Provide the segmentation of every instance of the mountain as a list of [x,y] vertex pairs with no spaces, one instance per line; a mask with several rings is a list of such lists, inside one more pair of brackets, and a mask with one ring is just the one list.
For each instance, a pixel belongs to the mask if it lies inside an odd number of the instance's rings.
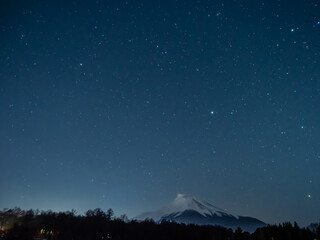
[[226,211],[194,197],[182,194],[178,194],[174,201],[166,206],[158,210],[151,212],[145,212],[135,218],[138,220],[152,219],[158,223],[164,220],[168,221],[172,221],[180,223],[190,224],[205,225],[218,225],[229,228],[235,229],[240,226],[243,230],[251,232],[255,231],[258,227],[262,227],[266,225],[265,223],[255,218],[250,217],[240,216],[233,215]]

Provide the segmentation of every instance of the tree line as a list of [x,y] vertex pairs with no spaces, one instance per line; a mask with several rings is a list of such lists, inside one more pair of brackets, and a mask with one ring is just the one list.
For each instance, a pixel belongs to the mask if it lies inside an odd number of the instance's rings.
[[211,226],[187,225],[164,221],[160,223],[155,223],[151,218],[141,222],[130,220],[125,214],[117,218],[111,208],[105,211],[98,208],[93,210],[89,210],[83,215],[77,215],[75,210],[60,212],[32,210],[25,211],[18,208],[0,210],[0,239],[9,240],[38,240],[42,239],[53,240],[106,240],[110,239],[119,240],[164,240],[264,240],[309,240],[320,239],[320,224],[313,224],[311,228],[300,228],[297,223],[292,224],[288,222],[277,225],[270,225],[258,229],[253,233],[244,232],[239,228],[234,231],[223,227],[215,226]]

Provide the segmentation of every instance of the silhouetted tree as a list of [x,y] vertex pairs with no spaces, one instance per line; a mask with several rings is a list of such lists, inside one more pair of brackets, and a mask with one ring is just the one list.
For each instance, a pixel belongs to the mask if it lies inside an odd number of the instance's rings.
[[120,215],[119,219],[124,222],[127,223],[129,222],[129,220],[126,214],[121,214],[123,215]]
[[110,207],[107,211],[106,216],[108,220],[112,220],[114,216],[114,213],[112,209]]
[[234,235],[234,240],[243,240],[244,238],[243,234],[243,230],[239,227],[235,230]]
[[319,223],[316,229],[316,233],[317,239],[320,239],[320,223]]

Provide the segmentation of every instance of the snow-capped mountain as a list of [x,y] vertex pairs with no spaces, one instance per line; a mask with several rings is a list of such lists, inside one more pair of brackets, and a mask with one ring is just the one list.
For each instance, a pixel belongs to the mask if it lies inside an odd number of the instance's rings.
[[166,206],[155,211],[143,213],[135,218],[138,220],[153,219],[154,221],[159,222],[163,220],[170,221],[174,221],[180,223],[190,224],[207,225],[218,225],[234,229],[240,226],[243,230],[253,232],[256,228],[261,227],[266,225],[265,223],[255,218],[239,216],[233,215],[226,211],[220,208],[214,206],[210,204],[195,197],[182,194],[178,194],[174,201]]

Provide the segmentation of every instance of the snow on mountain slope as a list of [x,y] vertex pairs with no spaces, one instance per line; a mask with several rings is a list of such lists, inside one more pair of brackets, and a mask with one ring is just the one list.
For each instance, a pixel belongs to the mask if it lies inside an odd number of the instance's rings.
[[157,222],[161,222],[162,220],[169,221],[173,221],[179,223],[189,224],[208,225],[217,225],[222,226],[227,228],[231,228],[235,230],[237,227],[241,227],[243,230],[251,232],[255,231],[258,227],[262,227],[266,225],[265,223],[255,218],[250,217],[238,216],[233,215],[222,209],[214,206],[204,201],[202,201],[192,196],[178,194],[174,201],[166,206],[158,210],[151,212],[147,212],[140,215],[134,218],[138,220],[152,219]]
[[157,221],[165,217],[170,215],[176,217],[177,217],[187,210],[192,210],[200,214],[205,217],[212,216],[228,216],[238,218],[238,216],[234,216],[222,209],[214,206],[209,203],[200,200],[192,196],[182,194],[178,194],[174,201],[168,205],[160,209],[153,212],[147,212],[137,216],[137,219],[142,219],[151,218]]

